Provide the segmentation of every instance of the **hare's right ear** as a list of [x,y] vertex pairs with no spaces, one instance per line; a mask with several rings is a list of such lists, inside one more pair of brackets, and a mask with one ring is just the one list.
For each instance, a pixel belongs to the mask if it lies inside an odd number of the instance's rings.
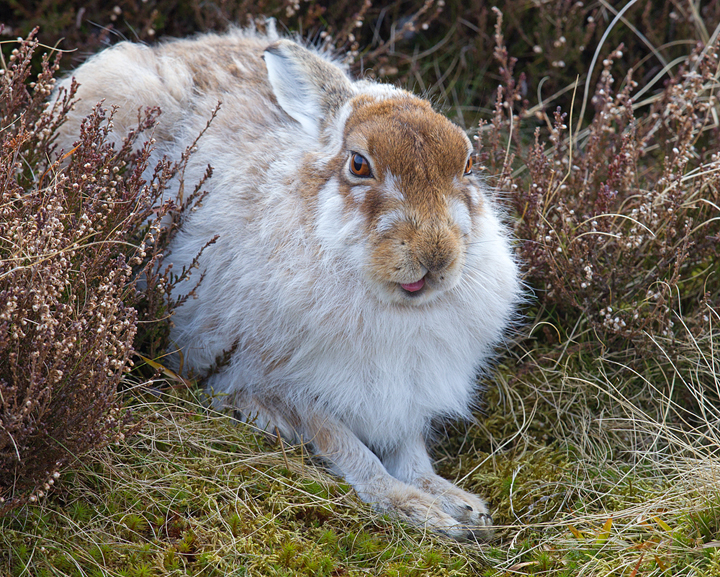
[[264,59],[267,67],[269,80],[276,98],[280,106],[287,114],[300,123],[305,131],[312,136],[317,136],[323,119],[333,115],[353,94],[352,85],[348,78],[338,67],[292,41],[284,39],[269,46],[264,53]]

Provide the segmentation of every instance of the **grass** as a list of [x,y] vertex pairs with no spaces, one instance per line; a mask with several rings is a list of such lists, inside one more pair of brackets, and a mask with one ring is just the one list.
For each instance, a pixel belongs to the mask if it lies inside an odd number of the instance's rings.
[[[718,207],[718,65],[711,58],[694,77],[699,51],[692,52],[697,41],[708,43],[719,31],[720,3],[629,2],[625,13],[603,1],[585,6],[562,0],[532,4],[508,0],[503,25],[492,31],[497,15],[481,4],[449,2],[443,13],[425,12],[418,22],[428,24],[428,34],[409,32],[392,46],[379,43],[405,14],[418,13],[422,5],[394,3],[379,22],[379,7],[370,8],[357,35],[366,43],[351,66],[427,93],[463,126],[473,127],[481,115],[480,148],[489,184],[503,191],[512,210],[531,295],[521,324],[498,361],[473,424],[449,424],[434,447],[439,472],[466,489],[488,497],[498,528],[495,541],[485,545],[455,543],[376,515],[342,481],[327,474],[302,446],[280,445],[204,405],[201,392],[173,383],[130,383],[122,399],[138,425],[135,433],[65,468],[50,494],[0,518],[0,575],[70,575],[153,576],[190,575],[395,575],[720,576],[720,289]],[[319,20],[347,30],[332,12],[312,21],[312,2],[294,17],[310,31]],[[633,226],[653,233],[629,248],[616,240],[639,234]],[[203,28],[198,23],[174,20],[171,31]],[[149,1],[143,16],[161,31]],[[591,287],[585,267],[588,261],[596,272]],[[599,212],[604,215],[597,228],[588,225]]]
[[[454,543],[378,516],[355,498],[349,487],[314,463],[302,446],[278,445],[229,417],[208,411],[198,394],[182,388],[157,392],[139,386],[125,397],[142,426],[137,434],[93,454],[90,459],[64,474],[54,496],[17,511],[2,521],[0,563],[8,575],[453,575],[720,575],[720,496],[719,427],[717,418],[700,419],[693,429],[678,428],[670,415],[682,409],[667,399],[667,420],[659,423],[594,371],[583,378],[565,368],[534,375],[518,383],[506,367],[499,367],[499,386],[488,393],[486,418],[462,431],[454,431],[450,440],[437,448],[441,472],[489,498],[499,526],[497,541],[483,547]],[[547,409],[560,407],[557,400],[592,390],[613,396],[623,417],[585,413],[585,436],[563,437],[559,422],[570,417],[562,415],[553,423]],[[703,360],[697,364],[697,380],[686,384],[699,397],[707,396],[708,375],[718,384],[718,357],[706,356],[701,343],[688,343]],[[639,439],[653,435],[656,442],[641,451]],[[701,406],[708,416],[718,413],[710,399]],[[626,437],[622,450],[613,437]],[[570,415],[577,425],[584,416]]]
[[360,575],[368,572],[392,575],[421,575],[428,569],[444,575],[461,575],[480,564],[478,554],[465,555],[463,546],[444,542],[432,535],[418,536],[389,519],[376,517],[350,493],[349,487],[308,461],[302,447],[278,446],[228,417],[208,412],[189,391],[170,392],[155,396],[144,392],[132,397],[133,413],[144,422],[141,431],[124,442],[94,454],[90,460],[61,479],[64,489],[51,500],[21,510],[3,521],[1,559],[10,575],[34,574],[107,575]]

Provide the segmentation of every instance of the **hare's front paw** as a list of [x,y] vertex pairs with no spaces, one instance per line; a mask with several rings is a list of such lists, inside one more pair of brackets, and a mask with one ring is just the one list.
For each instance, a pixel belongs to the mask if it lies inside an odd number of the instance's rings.
[[485,536],[478,533],[482,527],[473,522],[466,522],[448,513],[440,499],[433,495],[423,492],[412,486],[407,485],[395,488],[389,495],[387,503],[375,503],[378,508],[386,510],[389,514],[395,514],[414,525],[427,528],[432,531],[444,534],[456,540],[472,540]]
[[432,496],[436,506],[440,507],[443,511],[468,529],[476,538],[487,539],[492,536],[492,518],[484,501],[480,498],[459,488],[438,475],[433,474],[418,479],[416,485],[424,492]]

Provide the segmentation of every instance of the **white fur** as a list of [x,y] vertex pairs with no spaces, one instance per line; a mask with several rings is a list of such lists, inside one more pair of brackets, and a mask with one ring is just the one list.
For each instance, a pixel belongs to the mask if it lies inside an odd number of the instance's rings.
[[406,218],[405,211],[401,209],[395,209],[383,214],[378,219],[375,229],[378,234],[382,234],[392,230],[393,227]]
[[472,221],[468,207],[458,199],[452,198],[449,202],[449,206],[451,215],[458,226],[464,234],[469,234],[471,231]]
[[[267,66],[269,80],[274,87],[278,102],[289,115],[299,122],[306,131],[313,137],[317,137],[318,131],[318,122],[322,115],[322,110],[312,102],[310,88],[299,70],[291,66],[286,66],[286,59],[267,52],[265,58]],[[306,102],[305,106],[296,106],[301,102]]]
[[[222,352],[237,347],[228,365],[206,381],[219,404],[232,404],[272,432],[276,426],[288,437],[304,438],[356,487],[362,499],[456,537],[467,536],[468,527],[481,530],[490,520],[483,502],[434,475],[424,442],[434,419],[469,417],[477,376],[512,316],[519,283],[507,236],[488,197],[478,188],[473,193],[483,208],[473,220],[463,203],[452,203],[449,211],[460,229],[470,236],[462,274],[456,286],[415,307],[379,299],[366,272],[367,234],[362,213],[348,209],[335,177],[321,185],[308,205],[306,184],[299,176],[313,161],[321,168],[340,148],[342,128],[353,111],[347,103],[329,119],[321,91],[307,72],[320,59],[348,83],[342,90],[383,99],[402,92],[391,86],[364,81],[351,83],[331,61],[316,53],[307,57],[286,43],[264,54],[269,82],[243,85],[242,77],[265,72],[257,55],[277,37],[236,30],[229,34],[168,43],[152,49],[124,43],[97,55],[75,72],[81,86],[76,121],[102,96],[122,106],[115,118],[121,132],[131,126],[138,107],[157,104],[164,109],[158,135],[163,151],[176,158],[204,126],[218,99],[222,109],[189,161],[185,182],[196,182],[210,163],[216,171],[207,186],[210,192],[174,240],[167,259],[178,271],[189,263],[212,236],[219,235],[217,243],[207,248],[199,263],[206,276],[194,297],[176,311],[171,339],[182,349],[185,365],[199,374],[209,369]],[[204,70],[215,81],[194,86],[192,60],[203,51],[218,51],[218,69]],[[400,210],[381,215],[376,230],[382,233],[402,218]],[[224,70],[221,55],[233,49],[236,73]],[[399,184],[390,180],[386,193],[402,201]],[[355,186],[354,200],[360,204],[368,190]],[[69,128],[60,144],[69,151],[72,135]],[[188,291],[196,282],[195,276],[178,291]]]
[[351,188],[351,194],[353,199],[356,204],[362,204],[365,200],[366,195],[370,190],[369,186],[356,185]]
[[[481,190],[478,188],[472,188],[470,191],[470,198],[472,205],[476,205],[481,202]],[[456,183],[459,185],[461,181],[461,177],[456,178]]]
[[397,177],[391,173],[389,173],[386,178],[383,188],[383,193],[387,198],[391,198],[399,201],[403,201],[404,197],[402,193],[399,181]]

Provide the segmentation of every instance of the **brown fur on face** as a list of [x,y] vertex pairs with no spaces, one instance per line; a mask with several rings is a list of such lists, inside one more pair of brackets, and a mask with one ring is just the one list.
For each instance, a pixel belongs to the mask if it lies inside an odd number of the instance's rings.
[[[377,177],[383,178],[386,171],[402,178],[406,193],[415,200],[423,199],[432,193],[431,187],[462,174],[471,148],[470,142],[461,129],[433,110],[428,102],[409,95],[405,97],[394,97],[379,101],[363,96],[352,99],[353,112],[347,120],[344,133],[346,144],[350,149],[354,144],[374,158],[382,158],[383,163],[375,167]],[[412,166],[407,162],[411,157],[421,161]]]
[[[471,177],[463,175],[471,148],[469,140],[460,128],[432,110],[429,103],[409,95],[378,100],[365,96],[357,97],[351,101],[353,109],[344,127],[344,150],[335,162],[341,177],[341,188],[347,193],[347,202],[357,202],[357,196],[363,197],[358,208],[366,218],[366,225],[371,248],[368,265],[370,275],[403,301],[423,302],[421,295],[447,289],[455,284],[464,263],[465,235],[451,213],[452,198],[466,207],[471,219],[480,210],[471,193]],[[357,178],[349,172],[349,155],[354,152],[363,155],[371,164],[372,177]],[[426,287],[417,294],[409,294],[400,287],[400,283],[410,283],[425,278]],[[352,187],[370,187],[363,195],[352,195]]]

